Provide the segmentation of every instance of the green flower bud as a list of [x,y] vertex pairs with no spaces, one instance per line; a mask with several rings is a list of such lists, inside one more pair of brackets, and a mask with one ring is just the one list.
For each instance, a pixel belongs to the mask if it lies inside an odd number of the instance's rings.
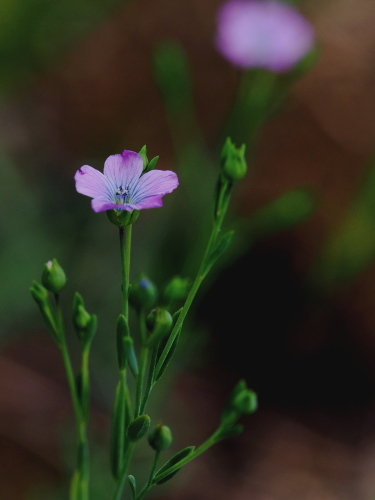
[[74,316],[74,320],[75,326],[79,329],[85,329],[87,326],[91,317],[89,313],[87,312],[83,306],[84,305],[79,305],[77,308],[76,315]]
[[150,331],[155,331],[156,329],[161,330],[165,333],[169,333],[171,327],[173,322],[173,319],[170,313],[165,309],[158,307],[153,309],[147,317],[146,322],[147,326]]
[[52,259],[52,261],[48,261],[45,265],[42,274],[42,282],[46,289],[55,294],[58,294],[62,290],[66,283],[66,278],[65,273],[61,266],[58,263],[56,259]]
[[247,390],[240,393],[234,398],[233,403],[233,407],[240,415],[246,414],[250,414],[255,412],[257,408],[257,397],[256,393],[250,390]]
[[38,304],[42,304],[47,301],[49,297],[49,293],[48,290],[36,281],[34,279],[32,286],[31,288],[30,286],[30,291],[34,299]]
[[106,212],[109,220],[118,227],[124,227],[133,224],[138,218],[140,214],[139,210],[128,211],[126,210],[107,210]]
[[151,421],[150,417],[146,414],[142,414],[135,419],[130,424],[128,428],[128,436],[131,442],[135,442],[141,439],[147,432],[149,428]]
[[241,179],[246,176],[247,170],[247,166],[245,158],[245,152],[246,146],[243,144],[240,148],[236,148],[228,136],[221,153],[221,165],[222,171],[226,178],[232,182],[237,181]]
[[159,307],[152,310],[146,319],[146,323],[147,327],[152,333],[147,342],[148,347],[153,347],[158,342],[166,335],[170,332],[173,324],[173,319],[170,313],[165,309]]
[[90,342],[95,334],[97,326],[97,319],[96,315],[91,315],[85,310],[83,299],[81,295],[77,292],[76,292],[73,299],[72,310],[72,318],[73,324],[76,330],[77,335],[82,344],[85,345]]
[[159,424],[155,426],[155,427],[148,437],[148,441],[150,445],[154,450],[158,452],[167,449],[172,443],[173,439],[172,434],[170,428],[164,425]]
[[230,425],[236,421],[243,415],[255,412],[257,408],[257,396],[255,392],[247,388],[245,380],[240,380],[236,385],[227,399],[222,413],[221,422]]
[[168,281],[163,290],[162,295],[162,302],[168,306],[169,306],[175,302],[185,300],[189,291],[190,282],[189,278],[182,278],[179,276],[174,276]]
[[156,285],[143,274],[140,274],[136,280],[131,284],[129,295],[129,302],[134,308],[138,310],[145,309],[149,309],[154,306],[157,296],[157,290]]

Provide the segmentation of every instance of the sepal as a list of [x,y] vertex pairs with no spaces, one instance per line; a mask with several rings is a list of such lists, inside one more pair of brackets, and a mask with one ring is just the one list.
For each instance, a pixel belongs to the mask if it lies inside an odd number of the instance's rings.
[[120,228],[122,228],[132,224],[137,220],[140,214],[140,210],[127,211],[127,210],[111,210],[106,211],[107,216],[110,221],[115,225]]
[[154,169],[159,158],[159,156],[157,156],[153,158],[149,161],[147,157],[147,149],[145,144],[138,153],[142,158],[143,160],[143,174],[148,172]]

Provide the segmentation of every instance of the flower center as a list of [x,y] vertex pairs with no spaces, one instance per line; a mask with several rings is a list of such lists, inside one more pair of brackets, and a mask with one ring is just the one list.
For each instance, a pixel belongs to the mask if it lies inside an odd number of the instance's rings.
[[124,204],[128,202],[130,197],[130,194],[128,186],[124,187],[125,186],[119,186],[116,190],[115,196],[116,200],[116,204]]

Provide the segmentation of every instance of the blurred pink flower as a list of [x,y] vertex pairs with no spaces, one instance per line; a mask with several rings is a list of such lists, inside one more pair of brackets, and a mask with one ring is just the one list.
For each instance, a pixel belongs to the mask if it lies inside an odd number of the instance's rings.
[[274,72],[281,72],[290,69],[312,49],[315,41],[314,29],[308,21],[292,6],[277,0],[230,0],[221,6],[218,13],[217,24],[216,46],[220,53],[233,64],[242,68],[264,68]]

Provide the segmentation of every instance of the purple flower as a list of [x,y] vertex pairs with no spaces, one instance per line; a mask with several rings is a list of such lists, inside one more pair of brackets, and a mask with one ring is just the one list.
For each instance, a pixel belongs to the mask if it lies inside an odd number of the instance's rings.
[[292,6],[277,0],[230,0],[219,8],[217,20],[217,27],[216,46],[223,56],[235,65],[244,68],[263,68],[276,72],[281,72],[291,68],[310,51],[313,46],[315,37],[313,28],[307,20]]
[[103,173],[87,165],[82,166],[75,174],[76,192],[93,198],[91,202],[92,208],[96,213],[112,209],[120,211],[124,210],[129,211],[159,207],[163,206],[162,197],[166,194],[172,192],[179,184],[177,174],[171,171],[152,170],[142,175],[143,169],[143,159],[138,153],[124,149],[122,154],[111,155],[105,161]]

